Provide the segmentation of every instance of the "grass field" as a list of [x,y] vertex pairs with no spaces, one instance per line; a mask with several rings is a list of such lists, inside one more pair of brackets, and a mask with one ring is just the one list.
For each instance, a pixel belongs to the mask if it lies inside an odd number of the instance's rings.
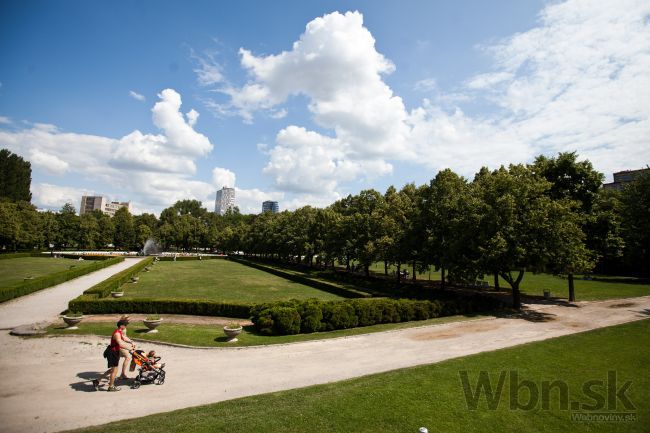
[[[317,432],[417,432],[422,425],[432,432],[459,433],[486,432],[647,432],[650,424],[650,375],[646,363],[650,356],[650,345],[638,342],[650,333],[650,319],[637,322],[466,357],[426,366],[406,369],[335,383],[250,397],[114,423],[77,431],[94,432],[138,432],[154,430],[161,432],[262,432],[266,433]],[[511,372],[517,372],[517,382],[530,381],[540,391],[543,381],[561,381],[567,385],[570,402],[576,401],[580,405],[608,405],[607,390],[608,373],[616,372],[616,383],[612,387],[618,392],[628,380],[632,384],[624,394],[636,408],[628,410],[613,394],[618,414],[626,415],[633,414],[636,420],[626,422],[572,421],[572,410],[561,409],[558,388],[554,388],[544,400],[539,393],[537,401],[529,410],[509,408],[515,397],[511,390]],[[494,411],[488,408],[484,393],[475,411],[468,408],[461,380],[460,371],[466,371],[469,385],[475,393],[478,374],[484,370],[492,380],[492,386],[496,388],[499,373],[507,371],[502,394]],[[530,394],[524,388],[518,396],[518,404],[523,405],[530,401]],[[578,411],[590,414],[609,410],[582,406]],[[583,388],[590,381],[600,381],[589,388],[598,398],[589,395]]]
[[283,300],[316,298],[324,300],[341,299],[340,297],[308,286],[293,282],[235,262],[220,259],[199,261],[158,262],[150,272],[141,272],[138,284],[124,284],[125,297],[151,297],[204,299],[228,302],[248,302],[257,303]]
[[[257,334],[252,326],[245,326],[236,343],[228,343],[221,327],[214,325],[200,325],[164,323],[158,328],[159,332],[155,334],[147,334],[148,329],[141,324],[133,323],[129,326],[128,335],[132,338],[203,347],[233,347],[278,344],[333,338],[408,328],[413,327],[479,319],[487,316],[481,315],[471,315],[463,316],[459,315],[412,322],[384,324],[333,331],[304,334],[276,336],[268,336]],[[105,323],[85,323],[81,322],[78,330],[65,330],[65,324],[55,325],[48,328],[48,335],[69,335],[73,334],[110,336],[115,327],[115,322]]]
[[79,268],[91,265],[94,261],[80,261],[71,259],[44,257],[24,257],[19,258],[0,260],[0,287],[7,287],[22,282],[25,278],[30,277],[36,278],[61,271],[67,270],[72,266]]
[[[600,300],[643,296],[650,295],[650,281],[629,277],[603,276],[593,275],[591,280],[583,280],[581,274],[574,277],[575,292],[577,300]],[[542,296],[544,289],[550,289],[552,297],[568,298],[568,279],[548,274],[535,274],[531,272],[526,272],[520,286],[523,294]],[[418,273],[417,279],[424,280],[440,281],[440,272],[432,270]],[[383,263],[376,263],[370,269],[379,275],[384,273]],[[501,289],[510,289],[509,284],[503,279],[499,278]],[[494,283],[493,276],[489,275],[484,278],[492,287]],[[394,267],[389,267],[389,273],[393,272]],[[407,268],[410,273],[412,268]]]

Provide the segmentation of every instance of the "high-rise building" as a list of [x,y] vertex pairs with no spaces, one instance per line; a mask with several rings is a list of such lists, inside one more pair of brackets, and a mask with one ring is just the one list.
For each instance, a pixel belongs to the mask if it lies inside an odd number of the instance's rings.
[[224,215],[228,209],[234,208],[235,204],[235,188],[224,187],[216,192],[215,209],[215,213],[222,215]]
[[647,168],[643,169],[633,170],[629,170],[618,172],[613,173],[613,182],[602,185],[606,189],[623,190],[624,186],[635,180],[638,176],[645,172],[649,171],[650,169]]
[[91,212],[95,210],[101,210],[103,213],[112,217],[119,208],[126,207],[131,212],[131,202],[109,202],[105,197],[99,196],[82,196],[80,210],[80,215]]
[[279,211],[279,206],[277,201],[264,201],[262,205],[262,213],[267,212],[278,213]]

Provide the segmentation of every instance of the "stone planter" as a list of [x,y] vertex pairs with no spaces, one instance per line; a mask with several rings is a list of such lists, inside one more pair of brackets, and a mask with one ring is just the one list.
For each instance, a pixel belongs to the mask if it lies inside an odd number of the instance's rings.
[[238,341],[237,337],[241,332],[243,328],[240,326],[237,328],[229,328],[228,326],[224,326],[223,330],[227,337],[228,338],[228,342],[231,343]]
[[549,299],[550,299],[551,294],[550,290],[546,289],[543,292],[544,299],[548,300]]
[[161,318],[162,319],[152,320],[143,320],[143,324],[150,330],[146,333],[151,334],[159,332],[156,328],[162,323],[163,319]]
[[123,297],[124,293],[123,291],[113,291],[115,292],[111,292],[111,296],[115,298],[118,298]]
[[66,316],[62,316],[62,318],[67,325],[69,325],[64,329],[69,330],[75,330],[79,328],[75,325],[77,325],[83,320],[83,316],[70,317]]

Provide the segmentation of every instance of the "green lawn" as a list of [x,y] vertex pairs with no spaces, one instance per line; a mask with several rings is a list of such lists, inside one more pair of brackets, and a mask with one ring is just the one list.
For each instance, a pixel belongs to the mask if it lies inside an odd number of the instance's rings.
[[[200,325],[164,323],[158,328],[159,332],[155,334],[146,334],[148,329],[141,324],[133,323],[129,326],[128,335],[133,338],[202,347],[233,347],[278,344],[341,337],[414,327],[485,318],[485,315],[458,315],[411,322],[384,324],[333,331],[304,334],[276,336],[268,336],[257,334],[252,326],[246,326],[238,337],[238,341],[234,343],[227,343],[222,327],[214,325]],[[65,330],[65,325],[61,324],[50,326],[48,330],[48,335],[69,335],[73,334],[110,336],[115,327],[115,323],[87,323],[81,322],[78,330]]]
[[[436,433],[507,432],[647,432],[650,424],[650,374],[646,364],[650,354],[650,345],[638,343],[650,333],[650,319],[637,322],[466,357],[421,367],[405,369],[329,384],[238,399],[229,401],[112,423],[77,431],[94,432],[139,432],[153,430],[163,432],[262,432],[266,433],[317,432],[416,432],[423,426]],[[519,384],[529,380],[540,391],[543,381],[561,381],[567,384],[570,402],[592,405],[596,400],[582,390],[589,381],[600,381],[589,388],[606,402],[608,372],[615,371],[617,376],[614,387],[618,392],[628,380],[632,384],[625,394],[636,409],[626,410],[620,399],[614,398],[619,414],[634,413],[636,422],[572,421],[572,410],[561,410],[557,385],[543,404],[541,396],[530,410],[511,409],[511,372],[516,371]],[[475,411],[468,408],[460,376],[460,371],[466,371],[470,387],[475,388],[479,372],[486,371],[495,387],[500,372],[507,371],[499,405],[493,410],[488,408],[484,393]],[[527,404],[530,394],[524,388],[518,396],[518,404]],[[607,412],[607,408],[590,410],[582,406],[583,413]]]
[[227,260],[218,259],[198,261],[165,261],[156,263],[150,272],[139,273],[140,281],[136,284],[127,284],[123,286],[125,297],[150,297],[206,299],[228,302],[245,302],[257,303],[283,300],[316,298],[324,300],[341,299],[339,296],[315,289],[311,287],[284,279],[262,271]]
[[91,265],[95,262],[88,260],[80,261],[71,259],[44,257],[25,257],[21,258],[5,259],[0,260],[0,287],[8,287],[14,284],[22,282],[25,278],[30,277],[36,278],[61,271],[67,270],[72,266],[79,268]]
[[[581,275],[577,275],[574,280],[577,300],[599,300],[645,296],[650,295],[650,281],[629,277],[605,276],[593,275],[591,280],[583,280]],[[568,279],[548,274],[535,274],[531,272],[526,272],[520,286],[523,294],[542,296],[544,289],[550,289],[552,297],[568,298]],[[439,281],[441,277],[439,271],[430,270],[418,273],[418,280],[426,280]],[[384,273],[383,263],[374,263],[370,270],[380,275]],[[509,285],[503,278],[499,278],[501,289],[510,289]],[[486,275],[484,279],[493,287],[494,281],[494,275]],[[389,266],[389,273],[397,268]],[[412,268],[406,268],[411,272]]]

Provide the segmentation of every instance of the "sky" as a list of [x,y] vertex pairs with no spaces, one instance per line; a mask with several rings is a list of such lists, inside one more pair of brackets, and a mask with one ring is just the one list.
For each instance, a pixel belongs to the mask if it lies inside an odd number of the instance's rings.
[[469,179],[482,167],[532,162],[536,156],[575,151],[611,180],[613,172],[650,165],[650,4],[647,0],[487,1],[235,1],[0,1],[0,148],[6,148],[32,162],[32,202],[41,209],[59,209],[68,201],[78,209],[82,195],[102,195],[116,201],[131,201],[135,213],[158,213],[178,200],[195,199],[213,211],[216,191],[223,186],[236,187],[236,202],[243,213],[260,213],[263,200],[278,200],[281,210],[308,205],[321,207],[370,187],[384,193],[387,187],[427,183],[442,169],[449,168]]

